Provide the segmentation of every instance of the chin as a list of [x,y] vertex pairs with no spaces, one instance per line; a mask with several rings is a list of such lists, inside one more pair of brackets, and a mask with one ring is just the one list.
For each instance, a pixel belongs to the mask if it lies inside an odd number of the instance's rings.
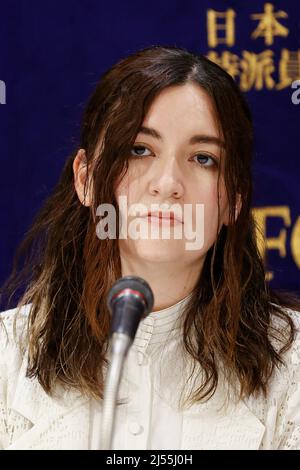
[[161,262],[172,262],[177,261],[178,263],[178,258],[184,256],[185,251],[184,246],[184,242],[181,240],[137,240],[133,242],[134,246],[131,245],[131,254],[134,253],[135,257],[142,259],[146,261]]

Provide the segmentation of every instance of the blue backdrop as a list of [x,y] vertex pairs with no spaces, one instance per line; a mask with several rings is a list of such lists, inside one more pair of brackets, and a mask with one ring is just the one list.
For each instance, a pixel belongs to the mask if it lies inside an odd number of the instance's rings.
[[86,102],[101,74],[118,60],[143,47],[160,44],[182,46],[196,52],[205,54],[219,63],[233,75],[247,96],[253,113],[255,128],[255,163],[254,167],[255,195],[253,205],[254,214],[264,233],[268,258],[268,276],[273,287],[300,291],[300,162],[299,153],[300,95],[296,95],[300,83],[291,84],[300,76],[300,1],[292,0],[267,2],[256,0],[250,1],[166,0],[138,1],[66,0],[62,1],[12,0],[1,3],[0,28],[0,116],[1,182],[0,207],[1,215],[0,250],[0,283],[8,275],[15,249],[42,203],[56,183],[66,158],[77,144],[80,119]]

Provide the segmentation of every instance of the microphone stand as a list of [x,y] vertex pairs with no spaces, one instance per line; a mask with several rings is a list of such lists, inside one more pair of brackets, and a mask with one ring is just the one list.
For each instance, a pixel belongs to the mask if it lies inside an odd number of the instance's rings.
[[125,276],[116,282],[110,290],[108,296],[107,305],[112,314],[111,333],[111,352],[110,357],[111,361],[109,365],[105,383],[103,405],[102,422],[100,435],[101,439],[100,443],[102,450],[111,450],[118,391],[121,377],[126,356],[135,336],[141,318],[145,317],[153,307],[154,301],[152,290],[144,279],[134,276]]
[[111,450],[115,418],[115,413],[117,401],[117,395],[123,368],[126,356],[132,341],[128,335],[121,333],[113,333],[112,337],[111,358],[111,362],[108,371],[105,383],[102,420],[101,433],[101,444],[102,450]]

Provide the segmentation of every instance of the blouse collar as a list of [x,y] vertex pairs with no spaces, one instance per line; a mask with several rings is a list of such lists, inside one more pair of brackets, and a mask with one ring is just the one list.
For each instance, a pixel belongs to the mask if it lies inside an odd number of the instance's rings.
[[178,337],[181,333],[181,321],[184,308],[190,299],[192,295],[190,292],[187,296],[171,306],[161,310],[152,312],[140,322],[133,344],[133,348],[143,351],[150,348],[153,345],[157,345],[165,343],[175,337]]

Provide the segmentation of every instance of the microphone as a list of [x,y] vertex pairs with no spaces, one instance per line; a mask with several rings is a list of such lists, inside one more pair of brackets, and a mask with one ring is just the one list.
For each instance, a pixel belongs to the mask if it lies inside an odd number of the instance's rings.
[[111,338],[111,359],[106,377],[104,394],[101,433],[101,449],[106,450],[111,449],[118,389],[126,356],[135,336],[140,320],[146,317],[153,307],[154,301],[153,293],[149,285],[144,279],[134,276],[125,276],[115,282],[108,294],[107,305],[112,315],[110,334]]
[[131,340],[133,342],[140,320],[148,314],[153,308],[154,299],[152,291],[149,285],[144,279],[134,276],[125,276],[117,281],[109,291],[107,303],[109,309],[112,314],[111,334],[120,333],[127,335]]

